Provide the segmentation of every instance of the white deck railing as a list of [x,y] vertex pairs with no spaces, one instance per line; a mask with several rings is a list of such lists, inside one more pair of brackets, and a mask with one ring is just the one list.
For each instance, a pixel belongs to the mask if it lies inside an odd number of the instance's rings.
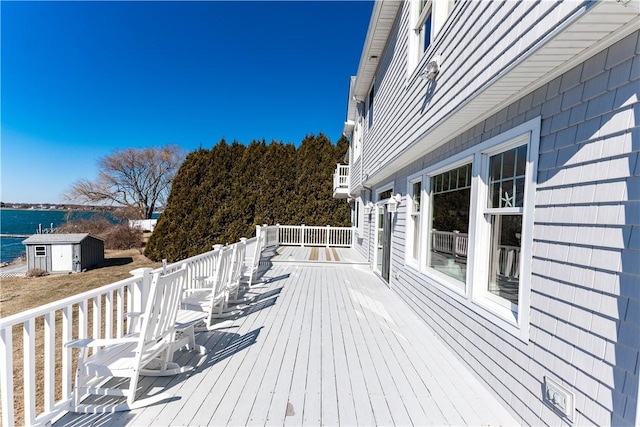
[[337,164],[334,174],[334,180],[333,187],[334,191],[341,189],[349,189],[350,166],[348,165]]
[[[60,300],[40,307],[0,319],[0,354],[5,355],[0,361],[0,396],[3,426],[12,426],[18,423],[27,425],[44,424],[61,415],[68,409],[72,390],[72,381],[75,375],[71,350],[64,347],[64,343],[77,338],[120,338],[135,326],[135,319],[129,320],[128,313],[143,311],[151,282],[152,274],[162,270],[169,272],[186,265],[186,287],[194,286],[198,278],[212,275],[219,248],[190,258],[155,269],[143,268],[131,271],[134,277],[123,280],[71,297]],[[14,371],[22,374],[22,381],[14,383]],[[247,240],[250,245],[256,238]]]
[[432,250],[439,252],[467,258],[468,236],[466,233],[461,233],[458,231],[448,232],[444,231],[432,230]]
[[[19,407],[22,403],[23,413],[22,423],[29,425],[45,423],[61,411],[65,410],[71,396],[73,372],[71,350],[62,345],[73,338],[105,338],[122,337],[131,326],[125,317],[126,312],[141,311],[145,295],[145,270],[140,269],[132,272],[135,276],[103,287],[4,318],[0,320],[0,353],[4,356],[0,362],[0,388],[2,408],[2,424],[9,427],[16,424],[14,397]],[[22,371],[22,384],[14,384],[14,370]],[[14,356],[23,356],[15,361]],[[17,337],[14,344],[14,332]]]
[[278,225],[258,227],[257,233],[266,233],[266,237],[264,247],[291,246],[300,246],[351,247],[353,243],[354,227],[313,226],[301,225],[297,226],[285,225]]
[[[28,425],[45,424],[57,418],[68,409],[75,372],[71,349],[65,348],[64,343],[77,338],[119,338],[135,328],[135,318],[129,318],[128,313],[142,311],[149,291],[152,274],[161,271],[170,272],[186,264],[186,287],[196,286],[199,278],[211,276],[220,247],[211,251],[155,269],[143,268],[131,271],[133,277],[39,307],[0,319],[0,354],[5,355],[0,361],[0,400],[2,412],[2,425],[11,426],[17,423]],[[263,249],[275,247],[279,245],[350,247],[353,240],[353,229],[349,227],[335,227],[285,226],[257,226],[257,235],[265,234]],[[22,377],[22,381],[14,382],[14,371],[18,378]],[[252,244],[256,238],[247,240],[247,244]]]
[[[468,234],[456,231],[450,232],[432,230],[432,250],[441,253],[452,255],[463,260],[466,259],[468,250]],[[520,247],[502,245],[498,247],[497,266],[498,274],[508,278],[518,278],[520,265]]]

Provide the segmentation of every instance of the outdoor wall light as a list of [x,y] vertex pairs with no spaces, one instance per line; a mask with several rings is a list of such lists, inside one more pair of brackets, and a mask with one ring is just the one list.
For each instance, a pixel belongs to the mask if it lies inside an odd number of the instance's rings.
[[400,194],[396,194],[395,196],[390,197],[389,201],[387,203],[387,210],[388,212],[393,213],[397,212],[397,209],[401,200],[402,200],[402,196]]
[[440,67],[438,62],[439,62],[438,58],[434,58],[433,60],[426,64],[425,68],[419,75],[420,78],[427,80],[434,80],[439,71]]
[[370,201],[364,206],[364,213],[368,215],[370,214],[373,208],[374,204]]

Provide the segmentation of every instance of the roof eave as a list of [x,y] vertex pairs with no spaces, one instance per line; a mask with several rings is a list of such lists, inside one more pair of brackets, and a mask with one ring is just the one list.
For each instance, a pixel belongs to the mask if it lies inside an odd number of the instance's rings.
[[353,95],[360,101],[364,101],[367,95],[373,81],[378,64],[393,26],[397,13],[402,1],[394,0],[379,0],[375,2],[363,50],[361,56],[350,102],[355,102]]

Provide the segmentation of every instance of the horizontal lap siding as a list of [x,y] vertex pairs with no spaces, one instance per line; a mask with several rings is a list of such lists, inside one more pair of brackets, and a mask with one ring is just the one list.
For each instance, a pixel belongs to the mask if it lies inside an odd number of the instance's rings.
[[[412,144],[424,133],[465,102],[486,83],[501,72],[541,38],[551,26],[548,21],[558,20],[571,14],[579,4],[574,2],[464,2],[456,8],[445,26],[437,36],[429,50],[415,70],[407,70],[409,20],[409,3],[404,3],[391,33],[375,77],[374,123],[372,128],[366,130],[364,141],[364,174],[372,175],[385,167],[388,162]],[[416,76],[424,67],[425,63],[436,55],[440,55],[442,72],[430,97],[427,82]]]
[[537,116],[542,116],[532,264],[530,340],[523,342],[502,330],[443,292],[439,286],[404,262],[406,213],[406,203],[401,203],[394,222],[391,286],[451,348],[526,424],[559,424],[560,418],[541,401],[542,380],[546,375],[558,380],[576,394],[577,424],[634,425],[637,407],[640,331],[640,111],[638,100],[640,68],[638,31],[599,53],[546,85],[523,97],[477,126],[461,134],[393,176],[398,190],[406,196],[406,179],[412,173],[499,134]]

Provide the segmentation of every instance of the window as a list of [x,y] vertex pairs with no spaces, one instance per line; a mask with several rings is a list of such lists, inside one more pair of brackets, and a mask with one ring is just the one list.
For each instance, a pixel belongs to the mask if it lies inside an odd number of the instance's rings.
[[451,0],[419,0],[411,2],[411,24],[409,37],[408,60],[408,69],[409,73],[413,72],[419,64],[421,59],[429,49],[436,36],[444,26],[456,3]]
[[45,257],[46,255],[46,246],[35,246],[35,256],[38,257]]
[[[427,278],[427,282],[436,286],[452,298],[521,339],[528,340],[534,204],[538,150],[540,135],[540,118],[538,117],[473,147],[410,177],[408,183],[410,202],[407,208],[407,235],[406,263],[421,271]],[[416,240],[421,241],[420,245],[413,245]]]
[[354,209],[354,220],[353,222],[359,237],[362,238],[364,235],[364,204],[362,199],[359,197],[355,200]]
[[431,203],[431,215],[429,249],[427,260],[428,266],[463,283],[466,282],[467,258],[471,192],[471,180],[472,164],[468,163],[459,167],[443,172],[431,177],[431,189],[430,193]]
[[522,224],[527,157],[527,145],[523,145],[489,157],[488,196],[486,202],[485,214],[490,227],[490,244],[487,292],[498,297],[497,302],[517,313],[520,283],[519,272],[521,248]]
[[393,190],[392,188],[385,190],[378,193],[378,201],[383,201],[388,199],[391,197]]
[[354,159],[358,159],[361,153],[362,141],[361,119],[359,116],[354,126],[354,130],[352,138],[354,150],[353,151]]
[[409,187],[410,191],[408,201],[408,213],[409,217],[408,224],[407,254],[407,260],[409,263],[417,266],[420,258],[420,245],[421,241],[420,236],[421,228],[420,230],[422,182],[422,177],[409,180]]
[[415,29],[416,33],[418,33],[420,41],[421,52],[425,52],[431,44],[432,36],[432,0],[419,0],[419,12],[417,25]]
[[368,113],[367,111],[368,119],[368,126],[369,130],[373,125],[374,101],[374,91],[375,87],[373,85],[372,87],[369,94],[368,101]]

